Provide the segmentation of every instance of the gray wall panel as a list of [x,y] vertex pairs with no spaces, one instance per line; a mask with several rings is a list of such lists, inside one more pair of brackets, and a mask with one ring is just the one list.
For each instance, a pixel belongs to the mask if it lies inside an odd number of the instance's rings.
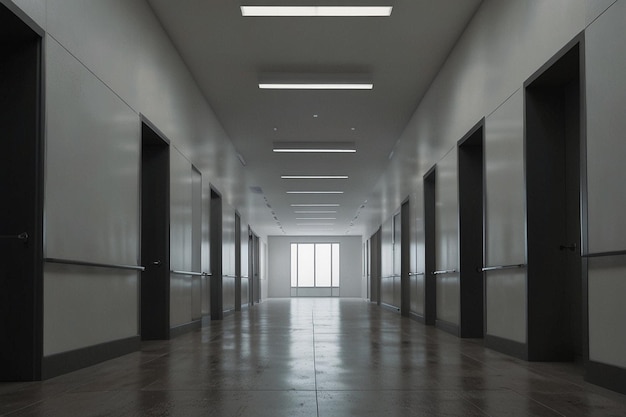
[[[192,224],[193,220],[192,179],[192,171],[191,164],[175,148],[170,147],[170,266],[172,270],[192,271]],[[190,322],[192,315],[192,305],[191,301],[192,287],[192,276],[171,275],[170,282],[170,326],[176,326]]]
[[443,320],[449,323],[459,324],[460,318],[460,283],[458,274],[450,274],[448,275],[438,277],[436,283],[436,296],[437,320]]
[[527,320],[527,302],[526,289],[527,281],[525,269],[486,272],[485,286],[486,324],[486,334],[526,344],[527,336],[526,326]]
[[624,303],[624,294],[626,294],[626,255],[617,257],[593,258],[589,259],[589,355],[591,360],[626,368],[626,333],[624,329],[624,318],[626,318],[626,303]]
[[[192,226],[191,263],[192,271],[199,272],[203,272],[202,265],[202,254],[203,224],[202,177],[201,173],[194,169],[192,172]],[[202,280],[206,281],[205,277],[192,277],[192,298],[191,302],[192,310],[192,319],[199,319],[202,315],[202,306],[203,296],[202,287]]]
[[619,1],[589,27],[586,33],[587,119],[588,229],[588,251],[592,253],[609,251],[626,250],[626,217],[623,212],[626,205],[626,194],[623,189],[626,182],[626,172],[623,168],[626,157],[626,142],[623,138],[626,127],[626,120],[618,109],[623,109],[626,104],[626,54],[623,53],[626,42],[626,2]]
[[113,93],[51,38],[46,41],[47,79],[46,109],[47,113],[45,219],[45,256],[106,263],[137,264],[139,243],[139,187],[140,125],[138,117]]
[[[486,266],[521,264],[526,263],[526,225],[523,139],[524,131],[523,91],[519,90],[485,120],[485,183],[486,187],[485,246],[485,260]],[[486,274],[486,308],[487,334],[523,343],[526,343],[526,322],[527,286],[525,269],[517,271],[506,271],[490,272]]]
[[44,290],[44,356],[77,349],[98,344],[126,338],[138,335],[138,272],[51,264],[46,264],[44,270],[45,275]]
[[485,252],[486,264],[491,266],[524,263],[526,255],[526,231],[524,157],[524,124],[523,91],[519,90],[485,120],[485,177],[486,187]]
[[[436,246],[436,270],[459,270],[459,225],[458,178],[457,147],[455,147],[437,164],[436,179],[436,207],[435,224],[436,230],[435,234]],[[458,275],[446,275],[437,277],[437,318],[455,324],[459,324],[460,289]]]

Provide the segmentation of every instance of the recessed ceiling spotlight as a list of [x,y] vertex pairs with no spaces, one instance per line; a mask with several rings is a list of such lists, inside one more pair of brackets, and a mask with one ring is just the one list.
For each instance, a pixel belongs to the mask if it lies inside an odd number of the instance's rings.
[[276,131],[279,129],[276,127],[274,127],[273,130]]
[[245,17],[389,17],[392,12],[393,6],[240,6],[241,14]]
[[355,127],[351,127],[351,130],[354,131],[357,129]]
[[319,117],[318,114],[313,114],[313,118],[318,118]]

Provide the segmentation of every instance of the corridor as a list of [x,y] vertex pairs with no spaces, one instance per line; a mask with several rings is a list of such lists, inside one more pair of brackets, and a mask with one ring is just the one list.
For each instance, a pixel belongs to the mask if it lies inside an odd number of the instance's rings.
[[0,416],[186,416],[253,417],[422,416],[626,416],[626,397],[584,382],[579,368],[571,364],[528,363],[484,348],[479,340],[464,340],[404,318],[361,300],[351,299],[271,299],[248,310],[169,341],[143,342],[141,351],[43,382],[0,383]]

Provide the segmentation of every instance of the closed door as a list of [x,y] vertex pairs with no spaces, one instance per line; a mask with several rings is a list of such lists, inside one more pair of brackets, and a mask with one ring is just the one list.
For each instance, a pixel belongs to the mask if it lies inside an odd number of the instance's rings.
[[0,66],[0,144],[2,148],[0,155],[0,290],[0,333],[4,339],[0,346],[0,381],[24,381],[40,379],[43,342],[43,274],[42,270],[43,250],[43,144],[41,132],[43,108],[41,96],[41,37],[4,6],[0,4],[0,55],[2,59]]

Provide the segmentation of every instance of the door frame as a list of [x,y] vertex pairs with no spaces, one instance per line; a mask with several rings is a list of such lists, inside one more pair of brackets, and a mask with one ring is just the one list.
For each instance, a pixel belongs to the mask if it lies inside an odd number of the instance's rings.
[[[537,332],[541,333],[544,320],[533,320],[530,311],[531,306],[548,311],[552,310],[550,305],[540,305],[534,295],[543,289],[538,281],[531,278],[532,268],[532,260],[529,256],[528,239],[529,235],[528,196],[528,183],[529,167],[528,144],[527,97],[526,89],[561,61],[565,56],[577,48],[578,57],[579,105],[579,191],[579,219],[580,235],[579,246],[581,250],[581,289],[582,293],[581,320],[583,363],[584,361],[586,368],[589,362],[588,289],[587,261],[584,254],[587,248],[586,209],[585,203],[587,199],[586,190],[586,132],[585,63],[584,53],[585,47],[584,32],[575,37],[530,77],[524,83],[524,170],[527,194],[526,198],[527,244],[526,258],[528,263],[527,272],[527,291],[528,297],[527,320],[527,341],[523,348],[524,359],[533,361],[540,360],[552,360],[550,349],[541,347],[541,341],[538,347],[535,341]],[[542,315],[540,310],[535,316]]]

